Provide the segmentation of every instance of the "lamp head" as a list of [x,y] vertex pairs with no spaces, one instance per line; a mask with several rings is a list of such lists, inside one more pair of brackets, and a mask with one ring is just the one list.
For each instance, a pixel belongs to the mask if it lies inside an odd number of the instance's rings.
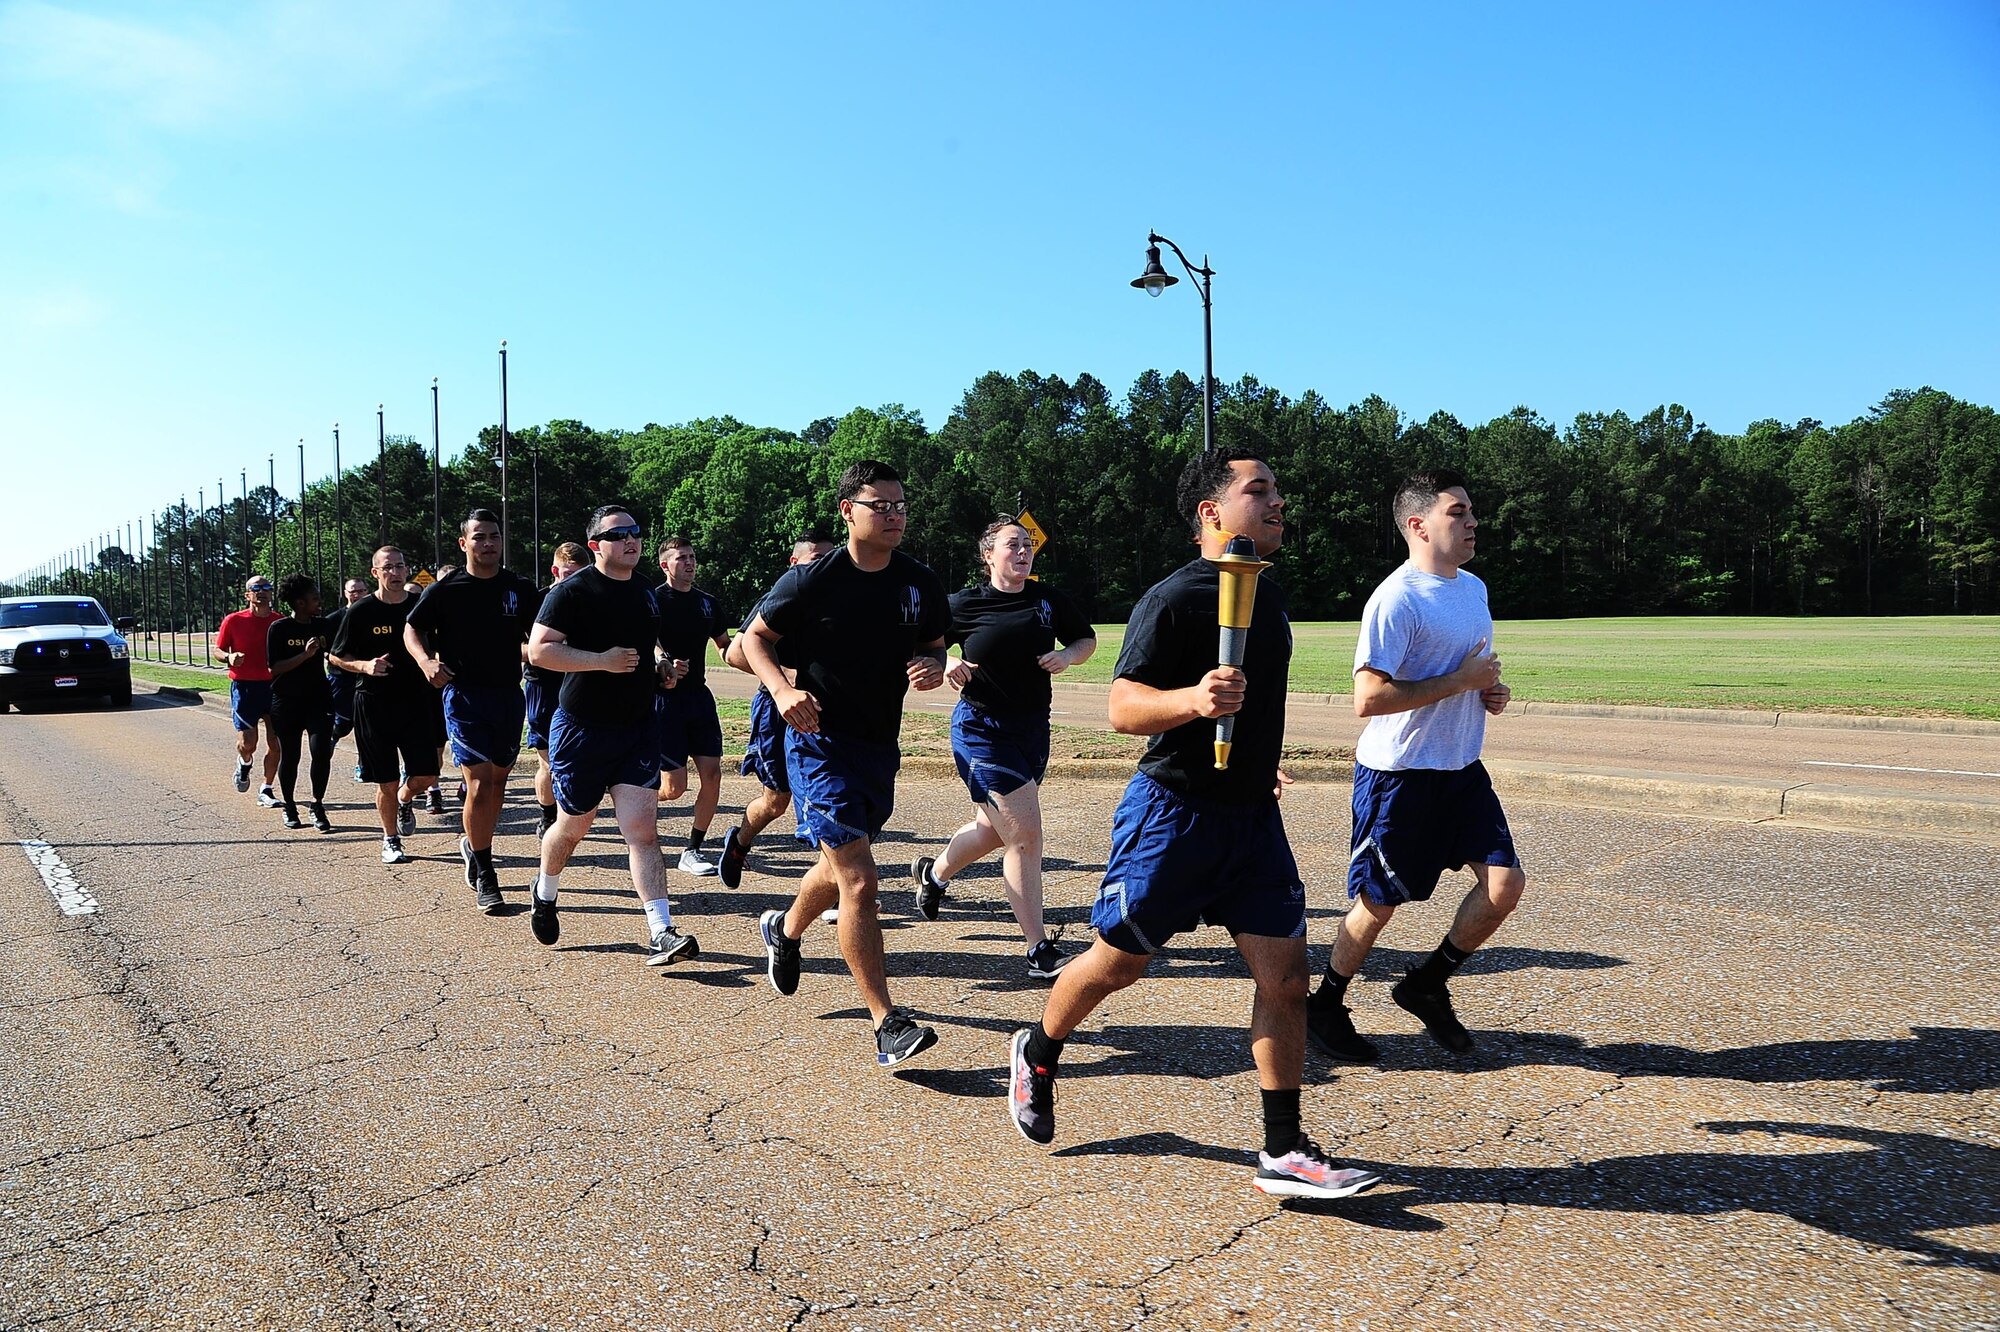
[[1149,244],[1146,251],[1147,256],[1145,269],[1141,276],[1130,283],[1132,287],[1144,290],[1152,297],[1157,297],[1168,287],[1177,283],[1178,279],[1165,270],[1161,262],[1159,245]]

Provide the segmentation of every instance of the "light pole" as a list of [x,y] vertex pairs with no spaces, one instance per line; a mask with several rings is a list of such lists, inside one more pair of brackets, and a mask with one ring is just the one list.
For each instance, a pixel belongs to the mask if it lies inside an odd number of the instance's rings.
[[1213,447],[1214,425],[1214,377],[1213,373],[1211,284],[1214,271],[1209,267],[1206,254],[1201,268],[1194,267],[1179,246],[1166,237],[1149,231],[1146,266],[1141,276],[1129,284],[1156,298],[1168,287],[1180,280],[1163,269],[1159,247],[1163,244],[1171,248],[1196,285],[1202,301],[1204,325],[1204,376],[1203,387],[1204,421],[1203,449],[1205,453]]
[[339,422],[335,422],[332,427],[334,458],[334,492],[336,528],[336,572],[343,585],[347,576],[344,554],[344,518],[341,493],[341,467]]
[[386,487],[386,440],[383,405],[378,402],[378,490],[380,509],[378,528],[378,548],[388,543]]
[[308,550],[309,535],[307,526],[305,442],[302,436],[298,441],[300,489],[299,514],[300,530],[301,573],[310,572],[312,562]]
[[509,434],[508,409],[507,341],[502,339],[499,348],[500,368],[501,426],[499,457],[500,489],[500,522],[501,564],[506,566],[508,551],[508,480],[507,473]]
[[441,565],[440,437],[439,394],[438,379],[434,375],[431,385],[431,393],[433,400],[433,572]]

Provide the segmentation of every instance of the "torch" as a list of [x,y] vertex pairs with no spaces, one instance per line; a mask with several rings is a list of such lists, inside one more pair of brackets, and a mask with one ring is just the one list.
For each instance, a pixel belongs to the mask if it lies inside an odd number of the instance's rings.
[[[1254,542],[1246,536],[1231,537],[1223,554],[1210,560],[1218,573],[1219,666],[1240,667],[1243,663],[1259,576],[1270,564],[1258,557]],[[1231,714],[1216,721],[1215,768],[1222,771],[1228,768],[1236,716]]]

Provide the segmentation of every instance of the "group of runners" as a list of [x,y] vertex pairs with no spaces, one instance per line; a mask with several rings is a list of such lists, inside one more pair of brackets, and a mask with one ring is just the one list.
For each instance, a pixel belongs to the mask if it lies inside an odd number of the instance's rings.
[[[584,543],[558,547],[546,591],[500,566],[498,519],[478,509],[460,527],[466,563],[413,598],[402,552],[386,546],[373,556],[374,591],[350,582],[345,608],[325,617],[310,579],[249,580],[249,609],[226,619],[216,639],[232,669],[240,790],[247,790],[259,717],[254,665],[270,676],[263,799],[301,828],[294,792],[302,743],[311,751],[312,822],[332,830],[322,805],[335,737],[352,724],[363,781],[375,784],[385,863],[402,862],[416,801],[435,786],[446,741],[466,783],[459,852],[480,908],[504,905],[491,847],[507,780],[524,742],[538,753],[539,857],[529,893],[531,933],[544,946],[560,940],[562,873],[602,809],[613,814],[646,917],[649,966],[698,959],[698,940],[675,924],[659,837],[659,805],[697,789],[681,870],[737,887],[759,834],[793,808],[799,840],[817,854],[787,907],[764,911],[757,924],[770,986],[786,997],[799,991],[805,936],[826,921],[870,1015],[878,1065],[891,1068],[935,1045],[938,1032],[891,998],[874,849],[893,812],[905,693],[956,687],[951,749],[973,813],[937,854],[910,865],[917,913],[936,921],[954,875],[996,851],[1031,978],[1052,982],[1040,1018],[1009,1039],[1006,1107],[1025,1139],[1051,1144],[1064,1043],[1110,995],[1136,982],[1169,939],[1204,924],[1229,930],[1254,982],[1250,1033],[1264,1132],[1254,1186],[1276,1196],[1341,1198],[1378,1180],[1329,1158],[1305,1131],[1300,1092],[1308,1043],[1333,1060],[1370,1062],[1379,1052],[1352,1020],[1349,986],[1396,909],[1431,897],[1444,873],[1465,866],[1474,878],[1441,942],[1388,991],[1448,1052],[1472,1049],[1447,983],[1518,905],[1526,881],[1500,804],[1480,760],[1486,718],[1508,705],[1483,584],[1469,571],[1478,525],[1463,479],[1444,471],[1409,476],[1393,502],[1408,557],[1368,599],[1353,662],[1355,710],[1369,720],[1356,751],[1348,898],[1319,987],[1311,988],[1305,891],[1280,813],[1285,707],[1292,642],[1282,585],[1260,576],[1239,665],[1218,665],[1218,560],[1231,553],[1267,560],[1284,541],[1284,499],[1268,463],[1247,450],[1197,454],[1180,476],[1176,502],[1199,553],[1143,595],[1131,614],[1108,698],[1112,728],[1150,740],[1112,820],[1110,853],[1090,914],[1096,937],[1082,953],[1065,952],[1044,926],[1040,790],[1050,756],[1051,677],[1090,658],[1096,633],[1066,596],[1033,578],[1034,542],[1020,522],[1001,518],[977,536],[983,578],[955,595],[901,547],[910,507],[900,475],[878,461],[852,464],[837,485],[844,541],[802,534],[784,570],[734,633],[716,597],[697,587],[693,545],[676,536],[659,545],[660,587],[637,577],[646,533],[630,509],[608,504],[591,514]],[[720,796],[721,726],[704,669],[708,646],[759,681],[741,770],[761,786],[711,860],[706,843]],[[1217,721],[1234,726],[1227,766],[1217,760]],[[269,621],[262,664],[251,649],[256,622]],[[274,590],[292,613],[274,617]]]

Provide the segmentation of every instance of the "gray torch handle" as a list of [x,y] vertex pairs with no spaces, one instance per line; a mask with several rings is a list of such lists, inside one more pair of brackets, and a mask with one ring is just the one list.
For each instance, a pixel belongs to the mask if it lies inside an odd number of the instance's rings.
[[[1243,663],[1249,629],[1222,626],[1219,630],[1218,665],[1240,667]],[[1216,720],[1216,739],[1225,744],[1233,743],[1233,734],[1236,718],[1234,713]]]

